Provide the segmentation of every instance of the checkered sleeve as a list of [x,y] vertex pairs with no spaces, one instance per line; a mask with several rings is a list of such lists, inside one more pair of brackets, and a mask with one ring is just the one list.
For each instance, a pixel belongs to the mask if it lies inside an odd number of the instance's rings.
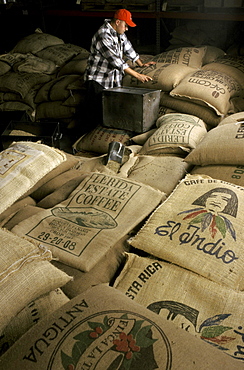
[[124,49],[123,51],[125,56],[133,62],[135,62],[138,58],[139,60],[139,55],[134,49],[131,43],[124,34],[123,36],[124,40]]

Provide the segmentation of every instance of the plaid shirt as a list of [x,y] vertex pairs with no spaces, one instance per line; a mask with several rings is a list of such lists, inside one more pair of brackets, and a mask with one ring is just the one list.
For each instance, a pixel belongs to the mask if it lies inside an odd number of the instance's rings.
[[90,55],[87,62],[87,67],[84,76],[85,81],[88,80],[93,80],[97,82],[105,88],[120,87],[122,83],[122,79],[124,75],[124,70],[130,66],[123,60],[124,56],[134,62],[140,57],[135,51],[125,34],[119,35],[110,24],[109,20],[105,20],[105,23],[101,26],[92,39],[91,46]]

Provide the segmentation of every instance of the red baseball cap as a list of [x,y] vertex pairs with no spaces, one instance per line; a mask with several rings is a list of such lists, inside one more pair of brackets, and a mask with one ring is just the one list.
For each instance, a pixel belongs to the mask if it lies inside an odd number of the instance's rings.
[[131,27],[135,27],[136,25],[132,20],[132,16],[130,12],[128,10],[124,9],[120,9],[116,11],[113,18],[125,21],[127,25]]

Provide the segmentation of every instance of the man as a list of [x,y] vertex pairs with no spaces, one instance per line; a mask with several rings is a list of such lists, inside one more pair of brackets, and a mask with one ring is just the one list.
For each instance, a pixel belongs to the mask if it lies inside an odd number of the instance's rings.
[[153,79],[149,76],[141,74],[130,68],[123,58],[125,57],[134,62],[141,67],[156,63],[150,62],[144,64],[132,46],[131,42],[127,38],[125,34],[129,27],[135,27],[136,25],[132,20],[131,13],[125,9],[120,9],[116,11],[112,20],[106,19],[104,23],[95,34],[92,39],[90,53],[87,63],[87,67],[84,76],[86,82],[87,94],[86,109],[88,110],[89,120],[88,124],[90,129],[94,128],[97,125],[102,123],[102,93],[104,89],[122,86],[122,80],[125,74],[128,74],[135,77],[141,82],[146,82]]

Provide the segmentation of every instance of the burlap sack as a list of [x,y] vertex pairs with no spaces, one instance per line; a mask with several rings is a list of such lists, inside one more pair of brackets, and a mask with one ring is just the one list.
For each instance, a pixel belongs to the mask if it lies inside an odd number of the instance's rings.
[[60,67],[62,66],[85,49],[77,45],[75,45],[67,43],[62,44],[49,46],[44,49],[40,50],[39,52],[35,53],[35,55],[41,58],[53,61],[54,63]]
[[34,88],[30,89],[28,93],[26,94],[24,98],[22,98],[19,94],[11,92],[7,92],[3,93],[3,100],[6,102],[12,101],[14,102],[18,101],[29,105],[31,108],[35,109],[36,107],[36,105],[34,101],[35,97],[36,94],[38,89]]
[[11,53],[32,53],[34,54],[43,49],[47,47],[55,45],[64,44],[63,40],[53,35],[48,34],[43,32],[39,29],[36,29],[34,33],[24,37],[17,43],[11,51]]
[[78,152],[81,151],[90,151],[98,153],[104,154],[108,152],[109,144],[110,142],[115,141],[119,142],[126,145],[129,143],[130,138],[133,134],[133,132],[125,130],[111,128],[107,128],[103,126],[98,125],[95,129],[80,137],[73,145],[73,149]]
[[203,59],[206,52],[206,46],[201,46],[203,47],[184,47],[164,52],[155,56],[153,60],[162,63],[177,64],[184,67],[185,66],[195,68],[201,68]]
[[11,66],[6,63],[5,62],[0,60],[0,76],[3,75],[11,70]]
[[232,165],[234,166],[228,165],[209,165],[207,166],[194,166],[192,170],[191,169],[191,174],[196,175],[209,176],[209,177],[221,180],[235,184],[239,186],[244,187],[244,166],[240,165]]
[[[113,170],[110,168],[110,164],[108,160],[107,154],[102,154],[102,155],[94,157],[87,158],[87,160],[83,162],[82,161],[78,167],[77,165],[77,169],[78,169],[84,174],[88,174],[92,172],[97,172],[110,174],[114,174]],[[119,167],[121,165],[117,163]]]
[[63,100],[69,97],[71,93],[69,88],[68,87],[71,83],[75,82],[79,77],[78,75],[74,74],[72,75],[68,75],[62,76],[56,79],[52,85],[48,93],[48,100],[54,101],[59,100]]
[[41,85],[45,83],[46,83],[52,79],[51,75],[45,74],[21,72],[22,73],[18,72],[9,71],[0,77],[0,83],[1,91],[8,92],[12,92],[17,93],[24,99],[30,89]]
[[0,153],[0,176],[1,180],[0,185],[0,214],[4,211],[23,195],[27,193],[41,178],[64,161],[66,157],[64,153],[56,149],[46,146],[47,145],[31,142],[15,142],[11,146]]
[[49,93],[53,85],[55,85],[58,80],[59,82],[59,78],[55,78],[50,81],[47,82],[42,85],[38,90],[35,97],[35,103],[38,104],[46,101],[50,101],[50,97]]
[[158,314],[165,319],[172,321],[176,326],[213,345],[226,354],[239,360],[243,359],[242,346],[243,348],[242,333],[240,326],[243,321],[243,311],[239,309],[244,305],[244,293],[235,291],[222,286],[187,270],[172,264],[150,258],[140,257],[134,254],[127,254],[127,261],[125,266],[121,273],[115,282],[114,287],[118,289],[131,299]]
[[11,230],[14,226],[18,224],[22,221],[32,216],[37,214],[43,210],[41,208],[34,205],[26,205],[26,206],[21,209],[20,209],[13,214],[6,218],[2,221],[1,226],[2,227],[6,228],[7,230]]
[[202,66],[204,66],[206,64],[214,62],[214,61],[220,57],[222,57],[227,54],[225,52],[225,51],[215,46],[211,45],[206,45],[206,51],[202,61]]
[[56,72],[57,71],[57,67],[53,61],[49,60],[45,60],[41,58],[39,58],[29,53],[28,52],[25,59],[14,64],[13,69],[16,72],[39,73],[52,74]]
[[36,205],[36,201],[30,196],[27,196],[20,199],[15,202],[3,212],[0,215],[0,222],[2,222],[2,221],[18,211],[27,205],[31,205],[35,206]]
[[196,175],[187,175],[180,183],[163,204],[159,206],[146,223],[131,241],[131,245],[157,257],[176,264],[218,283],[237,290],[244,290],[244,278],[243,269],[244,259],[242,251],[243,237],[242,227],[243,221],[244,188],[216,179],[206,179]]
[[158,118],[166,114],[175,113],[179,113],[176,110],[165,107],[162,105],[159,106],[158,114]]
[[48,181],[44,183],[34,192],[30,195],[37,201],[41,200],[55,191],[67,183],[71,180],[76,179],[81,176],[83,175],[83,171],[79,170],[78,171],[76,168],[72,168],[64,172],[62,172]]
[[185,155],[197,146],[199,142],[203,139],[207,132],[204,122],[196,116],[178,113],[172,113],[170,114],[164,115],[157,119],[156,123],[157,129],[147,140],[138,154],[156,155],[165,154],[174,154]]
[[141,134],[136,135],[131,138],[131,142],[133,142],[138,145],[143,145],[147,140],[157,129],[158,128],[154,128]]
[[71,60],[62,66],[58,74],[58,76],[60,76],[72,74],[84,74],[87,64],[87,60],[89,56],[90,53],[87,51],[86,52],[82,52],[80,53]]
[[80,270],[73,268],[58,261],[53,260],[52,264],[74,278],[69,282],[62,287],[63,292],[71,299],[75,297],[93,286],[100,284],[112,284],[117,276],[118,272],[122,265],[125,261],[125,257],[124,252],[129,251],[129,246],[127,240],[130,236],[130,234],[126,235],[114,245],[94,267],[88,272],[83,272]]
[[203,67],[203,70],[210,70],[215,71],[226,74],[236,80],[242,87],[242,96],[244,92],[243,90],[244,80],[244,56],[234,56],[226,55],[224,56],[218,58],[218,59],[211,63],[207,64]]
[[63,173],[73,168],[77,165],[78,165],[81,160],[80,158],[68,153],[65,153],[65,160],[60,164],[49,172],[38,181],[28,193],[32,195],[30,196],[35,199],[39,200],[38,196],[39,190],[42,186],[62,173]]
[[228,113],[233,114],[234,112],[234,114],[239,112],[243,112],[244,110],[244,97],[239,96],[241,97],[233,97],[230,101],[231,106]]
[[1,54],[0,57],[0,76],[3,75],[11,70],[12,66],[18,61],[22,60],[26,57],[24,56],[26,55],[17,53],[11,54],[12,53],[8,53],[6,54]]
[[37,121],[46,119],[50,120],[54,119],[65,119],[74,117],[76,111],[75,107],[68,106],[64,106],[62,100],[58,100],[60,101],[56,101],[44,102],[40,104],[36,107],[36,119]]
[[[96,173],[92,173],[86,177],[72,193],[68,199],[53,208],[44,211],[35,216],[29,218],[13,228],[13,232],[17,234],[31,239],[37,240],[49,247],[52,251],[54,256],[58,258],[62,262],[83,271],[88,271],[98,263],[108,250],[120,239],[137,225],[146,217],[147,217],[165,196],[163,193],[145,185],[129,180],[106,174]],[[128,214],[130,214],[130,219],[128,223]],[[144,201],[150,199],[150,202]]]
[[188,74],[192,74],[197,69],[191,67],[179,64],[163,63],[157,62],[156,64],[150,65],[146,67],[135,67],[134,70],[139,73],[147,75],[153,78],[145,83],[139,81],[136,77],[126,74],[122,81],[123,86],[141,87],[151,89],[157,89],[168,92],[178,85]]
[[221,125],[230,124],[228,123],[237,124],[239,123],[242,124],[244,123],[244,111],[240,112],[227,116],[220,122],[219,126]]
[[0,288],[1,292],[0,299],[0,333],[10,321],[19,312],[30,302],[51,291],[66,284],[71,278],[66,274],[53,266],[50,262],[52,258],[51,252],[42,245],[35,245],[27,240],[23,239],[4,229],[0,229],[1,242],[0,267]]
[[16,316],[12,318],[8,325],[6,326],[1,334],[0,339],[0,356],[4,353],[25,333],[34,325],[38,323],[42,318],[48,316],[56,310],[61,307],[68,302],[69,302],[69,298],[64,294],[60,288],[57,289],[40,297],[33,301],[29,302],[27,306],[20,311]]
[[211,108],[215,111],[217,115],[224,115],[228,112],[230,105],[229,101],[232,97],[241,94],[241,88],[238,81],[237,81],[230,76],[218,71],[206,70],[201,69],[187,76],[181,81],[179,85],[170,92],[170,96],[179,98],[207,106]]
[[59,186],[49,194],[45,196],[38,202],[36,203],[37,207],[44,208],[44,209],[51,208],[58,204],[67,199],[73,190],[77,187],[87,174],[85,173],[81,175],[73,178],[64,183],[63,185]]
[[184,369],[213,370],[218,369],[220,365],[222,370],[239,370],[243,367],[240,361],[233,359],[212,346],[177,328],[171,323],[149,310],[125,297],[122,293],[113,288],[102,285],[99,285],[88,290],[72,300],[68,303],[33,327],[0,358],[0,368],[12,370],[21,369],[31,370],[36,368],[57,370],[64,369],[83,369],[87,368],[100,370],[109,369],[152,369],[173,370]]
[[185,159],[186,162],[196,165],[202,165],[202,166],[214,164],[237,165],[243,165],[243,145],[242,141],[243,137],[243,131],[244,123],[239,122],[235,124],[231,123],[223,125],[218,126],[209,131],[202,141],[198,144],[196,148],[189,153]]
[[139,154],[135,163],[130,169],[128,173],[128,178],[134,181],[137,181],[150,186],[163,192],[168,196],[173,190],[180,180],[185,177],[186,173],[190,171],[190,166],[185,163],[182,158],[175,156],[165,155],[167,156],[157,156],[141,155]]
[[222,117],[217,115],[215,111],[211,108],[202,105],[197,102],[187,101],[188,100],[183,100],[174,96],[174,97],[166,93],[162,94],[161,95],[161,99],[160,104],[167,108],[173,109],[177,112],[181,113],[190,114],[198,117],[204,121],[207,125],[214,127],[218,125],[222,118]]

